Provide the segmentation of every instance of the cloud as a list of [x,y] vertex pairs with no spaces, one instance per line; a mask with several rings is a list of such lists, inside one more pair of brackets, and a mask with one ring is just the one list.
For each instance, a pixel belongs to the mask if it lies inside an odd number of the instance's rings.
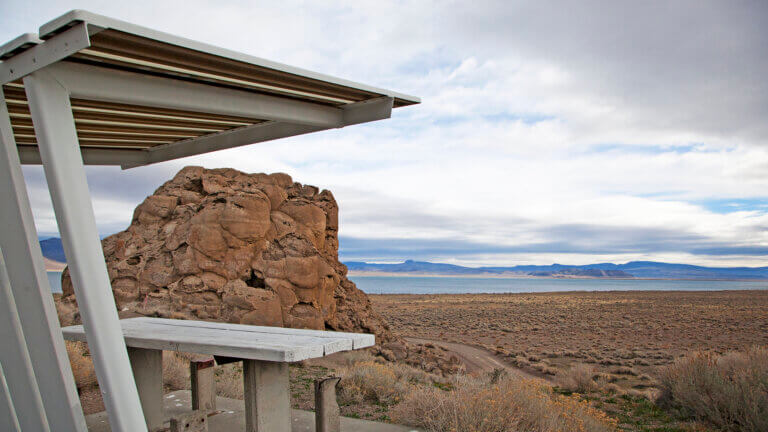
[[[126,171],[103,167],[87,168],[100,232],[107,234],[128,226],[134,206],[184,165],[227,166],[251,172],[287,172],[297,180],[332,190],[341,206],[342,255],[362,259],[434,259],[467,264],[576,263],[654,259],[700,263],[756,264],[763,260],[768,242],[768,214],[763,203],[768,185],[768,60],[763,52],[768,44],[768,4],[761,2],[676,1],[616,2],[485,1],[472,3],[427,1],[314,3],[295,1],[273,3],[185,1],[123,3],[30,1],[9,4],[0,20],[0,37],[10,39],[76,6],[183,36],[278,61],[421,96],[422,105],[396,110],[391,120],[245,147]],[[52,233],[57,229],[40,167],[25,167],[39,232]]]

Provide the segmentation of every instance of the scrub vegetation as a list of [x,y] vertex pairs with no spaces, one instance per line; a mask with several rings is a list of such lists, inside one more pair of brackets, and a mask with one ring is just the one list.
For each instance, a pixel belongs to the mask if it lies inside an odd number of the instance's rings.
[[[373,304],[402,336],[447,342],[480,350],[504,367],[445,376],[376,357],[365,351],[348,352],[290,366],[292,403],[296,409],[314,409],[313,381],[331,375],[340,376],[339,401],[343,416],[411,425],[432,432],[454,431],[501,432],[523,431],[752,432],[768,430],[768,348],[768,312],[768,292],[720,292],[712,293],[592,293],[450,296],[373,296]],[[86,413],[104,410],[86,343],[67,342],[70,361]],[[189,388],[189,354],[166,352],[164,356],[164,383],[167,391]],[[235,363],[216,367],[217,395],[242,399],[242,365]]]

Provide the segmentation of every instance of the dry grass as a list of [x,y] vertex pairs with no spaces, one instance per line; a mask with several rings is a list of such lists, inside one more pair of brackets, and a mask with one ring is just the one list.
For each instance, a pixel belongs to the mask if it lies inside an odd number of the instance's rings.
[[768,431],[768,348],[754,348],[744,353],[733,352],[721,356],[700,352],[679,360],[662,371],[660,381],[662,393],[660,401],[679,408],[692,417],[710,423],[722,431],[757,432]]
[[596,388],[596,383],[594,379],[596,375],[595,369],[593,366],[581,363],[578,363],[571,366],[571,368],[565,373],[560,375],[559,382],[561,387],[572,392],[585,393],[592,391]]
[[243,371],[241,363],[232,363],[217,367],[215,370],[216,391],[218,396],[236,399],[243,399],[244,390],[243,385]]
[[522,431],[539,432],[562,431],[585,432],[615,431],[615,423],[604,414],[573,398],[556,395],[536,381],[516,379],[504,376],[495,380],[487,378],[474,378],[466,376],[457,376],[452,384],[453,390],[421,386],[413,387],[400,404],[393,409],[393,419],[399,422],[423,428],[431,432],[515,432]]
[[163,351],[163,382],[165,387],[170,390],[182,390],[190,388],[190,362],[191,354],[169,351]]
[[[66,341],[66,346],[69,359],[75,381],[78,389],[96,387],[98,384],[93,363],[86,343],[80,342]],[[171,352],[167,351],[163,353],[163,381],[166,388],[170,390],[190,389],[189,366],[190,354],[177,352]]]
[[344,368],[340,372],[341,378],[339,397],[342,403],[347,404],[367,401],[390,405],[400,402],[412,386],[425,384],[430,385],[440,381],[439,377],[404,364],[394,363],[384,363],[370,359],[366,360],[362,360]]
[[97,385],[97,380],[93,364],[86,344],[82,342],[66,341],[66,347],[71,367],[77,388],[79,389],[92,387]]

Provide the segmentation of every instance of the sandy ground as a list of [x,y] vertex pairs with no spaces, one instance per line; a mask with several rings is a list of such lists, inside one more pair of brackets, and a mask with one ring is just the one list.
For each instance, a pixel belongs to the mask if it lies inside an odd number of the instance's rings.
[[532,374],[553,376],[567,369],[574,363],[589,363],[601,370],[618,374],[626,387],[639,385],[637,376],[656,373],[658,367],[672,363],[675,358],[695,350],[708,350],[721,353],[730,350],[739,350],[754,345],[768,345],[768,291],[662,292],[590,292],[511,294],[421,295],[371,295],[374,308],[388,320],[392,329],[404,337],[426,339],[453,346],[470,368],[476,367],[457,344],[481,349],[495,361],[513,365]]

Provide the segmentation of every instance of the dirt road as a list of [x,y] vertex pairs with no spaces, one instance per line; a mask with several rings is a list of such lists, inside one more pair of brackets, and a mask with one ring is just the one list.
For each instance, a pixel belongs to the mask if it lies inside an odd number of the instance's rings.
[[467,373],[471,374],[478,373],[491,372],[495,369],[502,369],[525,378],[533,378],[540,379],[540,377],[535,376],[506,363],[489,351],[469,345],[458,343],[439,341],[421,338],[405,337],[408,342],[420,344],[426,344],[428,343],[445,348],[449,352],[455,355],[465,364]]

